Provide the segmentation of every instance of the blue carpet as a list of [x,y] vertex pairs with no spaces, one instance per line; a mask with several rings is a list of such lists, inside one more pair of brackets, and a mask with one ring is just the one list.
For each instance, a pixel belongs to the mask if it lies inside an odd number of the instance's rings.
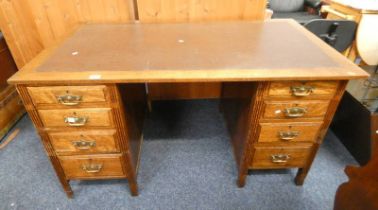
[[144,131],[144,141],[138,178],[140,193],[139,197],[131,197],[126,180],[89,181],[71,181],[75,199],[67,199],[59,183],[29,118],[25,116],[15,127],[22,129],[18,137],[0,152],[0,210],[17,209],[49,209],[54,210],[77,209],[83,210],[90,209],[144,209],[148,210],[189,209],[244,210],[248,209],[287,210],[302,210],[306,209],[323,210],[332,209],[335,192],[338,186],[347,179],[343,172],[344,167],[349,164],[357,164],[332,133],[328,133],[304,185],[300,188],[292,182],[297,170],[261,171],[253,172],[247,179],[247,185],[243,188],[236,188],[236,167],[222,115],[218,111],[218,101],[203,100],[202,101],[162,102],[154,103],[154,112],[149,115],[146,121]]

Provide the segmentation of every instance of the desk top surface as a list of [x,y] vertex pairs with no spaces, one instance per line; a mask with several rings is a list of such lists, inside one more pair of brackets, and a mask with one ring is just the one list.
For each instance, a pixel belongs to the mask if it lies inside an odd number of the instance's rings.
[[271,80],[303,80],[326,79],[349,79],[367,77],[366,73],[294,21],[286,20],[258,22],[189,23],[183,24],[128,24],[86,25],[82,26],[71,36],[63,42],[53,48],[45,50],[8,81],[12,83],[49,83],[70,82],[95,83],[107,82],[111,83],[126,82],[184,82],[207,81],[248,81]]

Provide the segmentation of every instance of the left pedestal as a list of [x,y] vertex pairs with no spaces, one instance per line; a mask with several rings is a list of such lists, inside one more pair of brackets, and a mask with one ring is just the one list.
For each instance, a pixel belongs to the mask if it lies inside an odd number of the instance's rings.
[[146,104],[146,93],[144,84],[106,85],[101,84],[97,85],[68,85],[63,84],[54,86],[26,85],[17,85],[17,89],[32,120],[41,138],[42,142],[60,181],[68,197],[72,197],[73,193],[69,184],[69,180],[127,179],[133,196],[138,195],[137,174],[142,137],[142,130]]

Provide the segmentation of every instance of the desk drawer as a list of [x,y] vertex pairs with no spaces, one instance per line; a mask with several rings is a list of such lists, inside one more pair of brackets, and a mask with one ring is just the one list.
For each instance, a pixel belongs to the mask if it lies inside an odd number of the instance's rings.
[[263,117],[269,119],[285,119],[306,118],[311,118],[315,117],[319,118],[324,116],[326,114],[328,107],[330,101],[326,100],[310,101],[301,100],[303,101],[265,101],[265,106],[266,104],[265,111]]
[[308,122],[299,122],[297,123],[260,123],[260,128],[261,128],[259,137],[258,142],[315,142],[320,128],[323,122],[306,123]]
[[112,155],[99,155],[77,156],[59,156],[59,159],[64,171],[67,178],[89,178],[126,177],[126,175],[123,171],[122,162],[121,164],[122,159],[120,154],[114,154]]
[[106,102],[107,87],[103,85],[97,86],[58,86],[36,87],[27,87],[29,93],[33,101],[36,106],[46,104],[54,104],[61,105],[69,107],[88,103],[101,102]]
[[51,132],[48,134],[51,142],[56,153],[60,155],[67,154],[84,154],[105,153],[109,153],[120,152],[116,140],[116,131],[112,129],[113,130],[97,130],[77,131],[69,132],[65,131],[59,132]]
[[285,147],[263,146],[255,146],[255,151],[252,163],[250,164],[250,168],[263,169],[287,168],[303,167],[306,163],[311,151],[311,143],[307,146]]
[[267,95],[269,97],[283,98],[300,99],[312,99],[316,98],[327,99],[331,99],[335,93],[337,89],[338,85],[338,81],[311,81],[307,82],[293,81],[287,82],[274,82],[270,83],[269,89]]
[[80,128],[85,127],[83,128],[90,127],[113,127],[113,119],[110,108],[87,108],[85,109],[73,109],[51,110],[39,110],[38,112],[43,123],[47,127],[76,127]]

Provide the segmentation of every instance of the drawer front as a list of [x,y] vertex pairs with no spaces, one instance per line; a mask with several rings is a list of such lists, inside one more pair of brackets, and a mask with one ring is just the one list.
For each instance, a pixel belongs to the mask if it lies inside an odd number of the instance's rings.
[[283,147],[255,146],[255,151],[252,163],[250,164],[250,168],[261,169],[289,168],[302,167],[305,165],[311,151],[311,145],[307,146],[295,147]]
[[116,142],[116,130],[94,130],[92,131],[85,131],[63,132],[50,132],[49,134],[50,140],[54,149],[56,153],[61,155],[66,154],[82,154],[105,153],[110,153],[119,152],[118,146]]
[[29,93],[35,105],[52,104],[56,104],[68,106],[72,106],[79,105],[87,103],[100,102],[105,102],[106,98],[107,88],[103,84],[98,86],[69,86],[35,87],[27,87]]
[[288,82],[271,82],[268,93],[268,97],[275,97],[284,98],[299,99],[316,98],[320,98],[331,99],[335,93],[337,89],[338,85],[338,81],[315,81],[303,82],[292,81]]
[[112,127],[114,123],[113,124],[113,120],[110,108],[89,108],[85,109],[73,109],[51,110],[39,110],[38,112],[43,123],[47,127],[75,127],[79,128],[92,127]]
[[273,119],[288,119],[303,118],[322,117],[326,114],[327,108],[328,110],[329,101],[323,100],[324,101],[318,100],[320,101],[266,101],[265,104],[266,105],[264,114],[264,118]]
[[127,177],[123,171],[122,166],[121,160],[122,162],[121,155],[109,155],[75,156],[59,156],[59,159],[64,171],[67,178],[99,178],[104,177],[102,178],[113,177]]
[[315,142],[319,131],[322,124],[322,122],[317,122],[311,123],[302,122],[298,123],[260,123],[260,128],[261,128],[259,137],[258,142]]

